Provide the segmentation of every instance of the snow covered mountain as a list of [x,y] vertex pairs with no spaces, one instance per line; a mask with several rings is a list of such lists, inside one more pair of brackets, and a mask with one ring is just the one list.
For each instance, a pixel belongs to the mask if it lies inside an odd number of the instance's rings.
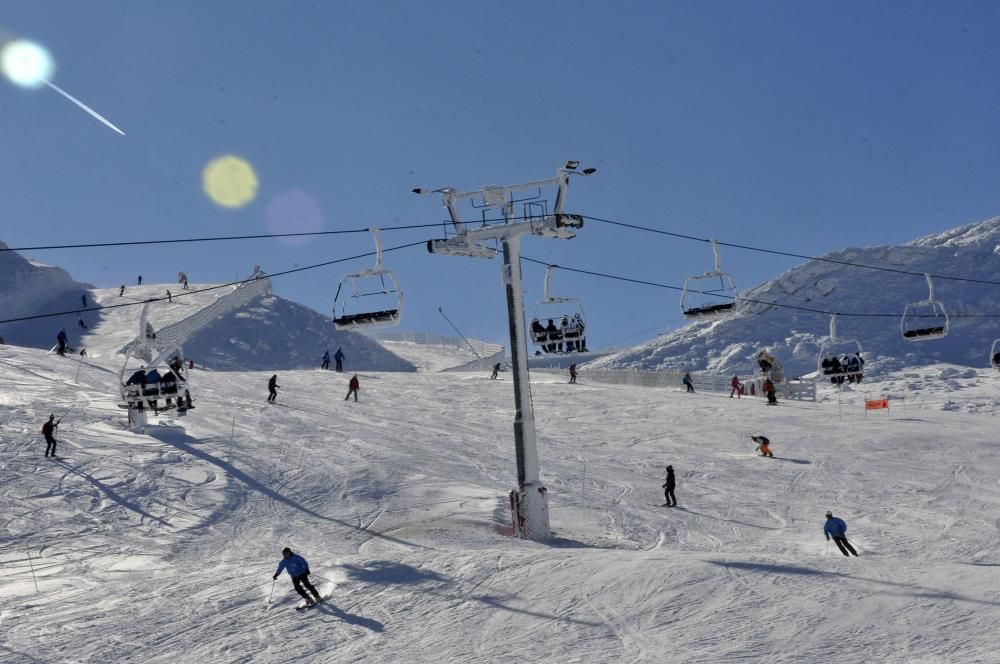
[[[906,275],[811,260],[741,295],[760,302],[799,306],[826,311],[888,314],[881,317],[838,316],[837,337],[857,339],[863,346],[867,360],[866,373],[944,362],[975,367],[987,366],[991,344],[1000,334],[1000,318],[957,318],[962,314],[1000,314],[1000,286],[937,279],[934,284],[936,299],[942,302],[951,317],[950,332],[944,339],[915,343],[903,340],[899,325],[905,306],[928,298],[926,280],[921,276]],[[754,354],[766,347],[779,359],[787,375],[796,376],[815,371],[822,338],[828,334],[830,316],[753,303],[732,317],[714,322],[695,322],[656,339],[593,362],[587,367],[709,371],[746,375],[755,369]],[[1000,282],[1000,217],[914,240],[903,246],[850,248],[828,254],[823,258],[916,272]]]
[[[7,250],[7,245],[0,241],[0,319],[18,318],[56,311],[70,311],[82,308],[81,296],[86,296],[89,303],[92,286],[74,281],[63,269],[45,265],[26,259],[15,252]],[[55,338],[60,328],[65,328],[71,345],[76,345],[79,337],[78,315],[68,314],[64,316],[0,324],[0,336],[9,344],[49,349],[56,343]],[[82,315],[85,322],[89,327],[96,322],[97,316],[92,313]]]
[[[80,309],[85,295],[88,306],[110,307],[104,310],[0,325],[0,334],[7,344],[47,349],[53,347],[58,330],[65,328],[72,348],[86,347],[89,356],[107,359],[117,355],[137,334],[142,302],[152,299],[159,300],[149,304],[149,320],[156,330],[183,320],[233,292],[234,286],[196,292],[212,284],[191,284],[192,292],[182,292],[178,284],[151,284],[127,287],[121,295],[119,288],[99,289],[75,282],[64,270],[31,262],[14,252],[0,252],[0,319]],[[201,328],[183,342],[185,352],[201,367],[221,371],[244,370],[286,370],[318,367],[325,350],[343,349],[346,370],[416,371],[415,366],[359,333],[334,330],[331,320],[306,306],[272,295],[257,298]],[[172,301],[161,300],[172,289]],[[81,318],[87,328],[78,324]]]

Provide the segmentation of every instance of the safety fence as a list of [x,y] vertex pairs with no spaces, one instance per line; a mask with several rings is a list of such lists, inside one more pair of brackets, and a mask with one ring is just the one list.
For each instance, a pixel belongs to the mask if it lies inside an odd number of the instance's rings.
[[444,346],[470,349],[484,360],[504,351],[504,345],[493,344],[474,339],[467,339],[456,337],[419,332],[386,330],[375,330],[363,332],[368,337],[377,340],[386,341],[409,342],[424,345]]
[[[667,372],[625,369],[595,370],[584,369],[579,370],[580,381],[590,380],[596,382],[666,388],[682,389],[684,373],[678,372]],[[791,400],[816,401],[816,387],[813,381],[787,380],[775,384],[777,397]],[[729,394],[732,390],[731,384],[732,376],[696,372],[691,374],[694,391],[715,392]],[[763,397],[763,377],[741,380],[746,395],[757,395]],[[565,373],[565,371],[543,370],[547,373]]]

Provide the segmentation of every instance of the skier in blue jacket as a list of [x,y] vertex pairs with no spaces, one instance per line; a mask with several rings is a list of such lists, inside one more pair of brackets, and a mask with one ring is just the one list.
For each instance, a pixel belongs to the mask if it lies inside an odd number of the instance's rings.
[[326,370],[330,369],[329,368],[331,356],[328,350],[327,349],[322,358],[321,369]]
[[[293,553],[291,549],[287,547],[282,550],[283,558],[272,578],[276,580],[282,571],[287,571],[293,582],[294,589],[306,600],[306,606],[312,606],[317,602],[323,602],[320,594],[310,582],[308,578],[310,572],[307,561],[301,556]],[[315,597],[315,601],[307,594],[306,589]]]
[[844,556],[849,556],[852,554],[857,557],[858,554],[846,537],[847,525],[843,520],[834,516],[829,510],[826,514],[826,522],[824,528],[824,533],[828,542],[832,538]]

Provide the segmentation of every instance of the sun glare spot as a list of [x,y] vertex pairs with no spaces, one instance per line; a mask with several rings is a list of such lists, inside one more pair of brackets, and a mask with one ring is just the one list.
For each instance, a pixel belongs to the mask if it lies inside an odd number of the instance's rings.
[[51,79],[54,71],[54,63],[48,51],[39,44],[26,40],[15,40],[5,43],[0,50],[0,69],[14,84],[29,88],[38,88]]
[[231,155],[226,155],[214,159],[207,164],[202,172],[203,188],[205,193],[214,203],[227,208],[239,208],[244,206],[254,199],[259,185],[257,177],[251,165],[244,159]]

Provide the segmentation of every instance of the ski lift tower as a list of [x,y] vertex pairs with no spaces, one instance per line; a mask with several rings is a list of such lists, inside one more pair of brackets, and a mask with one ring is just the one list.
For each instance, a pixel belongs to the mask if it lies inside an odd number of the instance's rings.
[[[520,244],[522,237],[528,234],[563,239],[576,237],[572,230],[583,227],[583,217],[563,212],[570,178],[574,175],[589,176],[597,171],[591,167],[578,172],[578,161],[568,161],[564,167],[557,169],[555,178],[507,186],[487,186],[477,191],[461,192],[450,187],[434,190],[414,189],[417,194],[440,193],[453,223],[454,234],[446,239],[428,241],[427,248],[432,253],[488,258],[493,258],[498,251],[487,242],[500,241],[503,252],[502,278],[506,288],[515,404],[514,436],[519,488],[510,495],[515,535],[526,539],[545,540],[550,535],[546,491],[540,480],[535,424],[529,390],[523,285],[520,262]],[[483,211],[483,222],[477,229],[462,221],[456,204],[463,199],[470,199],[475,207]],[[557,186],[553,212],[548,213],[546,201],[542,197],[542,187]],[[514,205],[523,202],[524,214],[520,217],[514,216]],[[518,199],[512,194],[527,190],[537,190],[534,194]],[[486,220],[487,210],[499,212],[501,218]]]

